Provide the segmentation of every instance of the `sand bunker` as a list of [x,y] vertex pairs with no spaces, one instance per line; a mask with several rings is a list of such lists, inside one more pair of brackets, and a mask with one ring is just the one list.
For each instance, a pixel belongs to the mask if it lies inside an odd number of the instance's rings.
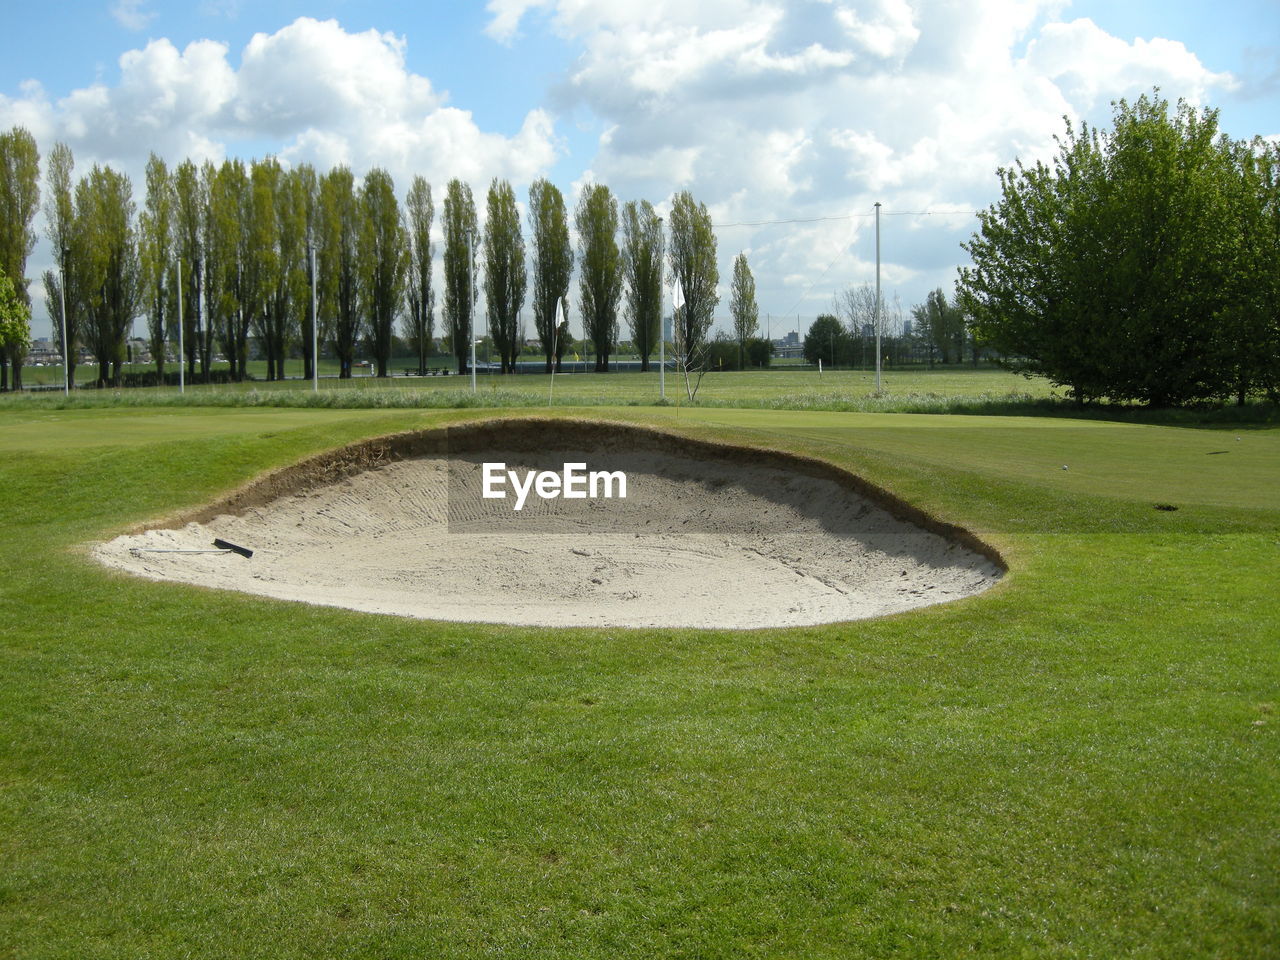
[[[389,437],[337,451],[263,478],[224,501],[196,512],[179,525],[122,536],[92,549],[99,562],[142,576],[379,613],[461,621],[560,626],[744,628],[819,624],[895,613],[976,593],[998,581],[1003,568],[996,553],[965,532],[934,521],[828,463],[772,452],[708,443],[623,425],[563,420],[511,420]],[[512,493],[504,500],[482,498],[483,464],[499,462],[511,470],[562,470],[564,463],[586,463],[589,470],[625,473],[628,495],[579,499],[531,497],[518,512]],[[216,537],[252,548],[255,554],[160,552],[208,549]]]

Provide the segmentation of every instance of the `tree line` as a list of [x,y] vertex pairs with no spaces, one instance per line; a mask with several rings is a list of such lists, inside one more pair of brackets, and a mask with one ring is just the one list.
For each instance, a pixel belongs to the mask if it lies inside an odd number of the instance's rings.
[[[350,377],[358,345],[369,344],[378,376],[387,377],[396,323],[417,354],[419,374],[425,373],[436,330],[437,298],[444,343],[465,373],[477,307],[483,290],[489,329],[503,372],[513,372],[526,335],[520,318],[527,299],[547,372],[558,368],[569,345],[570,285],[577,268],[578,300],[585,336],[594,344],[597,370],[606,371],[624,318],[645,370],[662,336],[663,279],[683,292],[683,306],[675,312],[673,344],[676,361],[691,371],[706,365],[707,336],[717,302],[716,240],[706,207],[685,190],[674,197],[668,225],[646,199],[621,204],[605,184],[587,184],[572,215],[578,249],[571,242],[568,210],[561,190],[544,178],[528,190],[527,235],[510,182],[494,178],[488,190],[483,231],[470,185],[449,180],[440,205],[443,291],[435,290],[433,228],[437,210],[430,183],[415,175],[401,205],[390,173],[375,167],[358,180],[345,165],[321,172],[306,163],[287,169],[275,158],[196,163],[188,158],[172,168],[153,153],[147,164],[140,208],[128,175],[97,163],[76,180],[72,151],[59,142],[47,157],[43,212],[55,265],[42,276],[55,340],[74,366],[79,345],[98,358],[98,384],[119,383],[131,322],[143,317],[158,375],[164,375],[166,344],[181,338],[187,375],[208,377],[216,354],[226,357],[234,381],[246,377],[251,337],[266,358],[268,380],[283,377],[286,351],[300,347],[307,378],[314,372],[313,333],[338,359],[340,378]],[[29,305],[24,264],[36,241],[33,225],[39,202],[39,155],[32,135],[18,127],[0,139],[1,269],[13,279],[18,299]],[[744,255],[735,262],[734,317],[754,317],[754,284]],[[17,375],[22,360],[4,350]]]

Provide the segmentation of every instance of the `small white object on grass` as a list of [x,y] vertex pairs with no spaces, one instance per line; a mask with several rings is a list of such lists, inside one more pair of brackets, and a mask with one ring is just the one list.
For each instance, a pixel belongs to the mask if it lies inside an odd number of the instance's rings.
[[1069,469],[1068,465],[1063,465],[1062,468],[1064,471]]

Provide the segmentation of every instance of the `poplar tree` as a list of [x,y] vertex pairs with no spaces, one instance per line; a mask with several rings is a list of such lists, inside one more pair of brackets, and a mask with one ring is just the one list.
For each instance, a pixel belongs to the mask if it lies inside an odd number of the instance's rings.
[[324,310],[330,318],[330,336],[335,355],[338,359],[340,380],[351,378],[355,351],[363,332],[359,258],[360,233],[362,229],[360,204],[356,194],[353,175],[348,167],[340,166],[331,170],[321,178],[321,228],[320,257]]
[[585,334],[595,346],[595,371],[608,372],[608,360],[618,339],[618,321],[617,312],[623,277],[620,252],[616,240],[618,225],[618,204],[608,187],[602,184],[590,184],[584,189],[575,214],[575,223],[579,239],[579,294]]
[[127,176],[110,168],[97,165],[78,183],[76,193],[77,229],[84,241],[83,271],[86,307],[86,341],[99,362],[98,385],[118,384],[125,353],[125,336],[140,304],[140,268],[138,262],[134,221],[135,209],[130,181]]
[[[689,191],[682,191],[675,196],[670,219],[669,259],[672,285],[679,283],[684,302],[675,312],[673,333],[676,361],[684,376],[688,398],[693,401],[706,365],[707,337],[719,299],[716,290],[719,278],[716,256],[717,245],[710,217],[705,204],[696,202]],[[690,373],[696,371],[697,377],[691,380]]]
[[312,289],[318,290],[318,277],[316,273],[318,266],[320,223],[319,181],[315,169],[311,164],[303,163],[294,168],[293,173],[303,208],[304,226],[303,255],[303,267],[306,285],[299,333],[304,361],[304,379],[312,379],[315,374],[315,365],[318,360],[313,354],[313,343],[318,345],[324,337],[314,326],[320,321],[316,314],[318,296],[312,298]]
[[434,329],[435,292],[433,288],[433,247],[430,235],[434,214],[434,208],[430,184],[422,176],[415,176],[411,184],[406,201],[404,233],[408,250],[408,262],[405,288],[407,312],[407,336],[417,355],[419,376],[427,374],[427,360],[431,352]]
[[165,162],[152,152],[146,166],[146,198],[139,222],[142,299],[147,318],[149,348],[156,366],[158,381],[163,383],[167,327],[172,303],[176,303],[176,281],[172,261],[173,209],[173,185]]
[[561,191],[546,179],[539,179],[532,184],[529,191],[529,218],[533,247],[534,275],[532,304],[535,328],[545,360],[545,372],[552,373],[553,359],[557,369],[564,351],[555,349],[562,335],[556,328],[557,303],[566,318],[568,313],[568,294],[574,263],[574,254],[570,238],[566,206]]
[[756,285],[745,254],[740,252],[734,260],[730,309],[734,326],[735,336],[739,345],[739,366],[745,367],[746,342],[755,335],[758,328],[758,306],[756,300]]
[[661,336],[663,295],[662,278],[664,251],[664,238],[661,220],[648,200],[626,202],[622,210],[623,249],[622,254],[623,272],[627,290],[626,311],[633,346],[641,358],[641,371],[648,371],[651,354],[656,350]]
[[248,319],[242,300],[243,279],[242,259],[246,252],[246,244],[242,243],[242,227],[247,215],[249,188],[248,174],[241,160],[225,160],[218,168],[207,162],[202,172],[207,202],[202,225],[202,246],[206,262],[204,275],[207,322],[216,332],[216,337],[229,364],[229,376],[234,381],[242,381],[246,375]]
[[[74,386],[78,343],[82,312],[73,256],[76,240],[72,174],[74,169],[73,153],[67,145],[57,142],[48,155],[46,171],[47,185],[44,208],[47,237],[51,244],[56,269],[44,273],[47,310],[54,326],[53,336],[66,360],[68,383]],[[64,327],[66,332],[66,344],[62,341]],[[64,303],[66,316],[61,316]]]
[[187,158],[175,168],[173,176],[175,195],[174,217],[175,251],[181,266],[181,280],[179,291],[182,301],[184,359],[188,377],[194,377],[197,360],[203,374],[207,375],[212,345],[206,346],[206,328],[203,310],[203,290],[205,267],[203,234],[207,199],[206,184],[194,162]]
[[[444,248],[444,318],[446,335],[456,358],[459,373],[467,373],[470,343],[473,336],[473,313],[479,285],[473,281],[478,234],[477,216],[470,186],[455,178],[447,186],[443,208]],[[468,241],[470,237],[472,253],[468,257]]]
[[[35,244],[36,236],[32,223],[39,204],[39,155],[34,137],[24,127],[15,127],[0,136],[0,268],[9,278],[16,294],[29,311],[30,303],[25,275],[27,259]],[[28,347],[28,339],[14,336],[0,353],[0,389],[7,389],[7,366],[13,366],[13,389],[20,390],[22,385],[21,373]]]
[[379,168],[374,168],[366,174],[359,193],[360,212],[359,267],[378,378],[388,376],[395,317],[403,298],[407,261],[406,241],[391,175]]
[[502,373],[514,373],[522,338],[519,315],[525,296],[527,281],[524,244],[514,192],[509,182],[494,178],[487,194],[487,217],[484,243],[486,304],[491,335],[499,352]]

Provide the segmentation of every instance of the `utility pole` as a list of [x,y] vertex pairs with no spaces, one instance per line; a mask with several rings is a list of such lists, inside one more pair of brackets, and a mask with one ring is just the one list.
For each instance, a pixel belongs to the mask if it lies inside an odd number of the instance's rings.
[[876,226],[876,299],[874,315],[876,339],[876,393],[879,394],[881,390],[881,287],[880,264],[880,212],[881,204],[878,200],[875,204]]
[[181,261],[179,258],[176,263],[177,269],[178,313],[178,358],[180,394],[185,392],[184,330],[182,277],[181,270]]
[[59,294],[61,321],[61,334],[63,347],[64,389],[64,394],[69,396],[69,358],[70,346],[67,341],[65,290],[66,277],[65,272],[60,266]]
[[312,306],[312,342],[311,346],[313,369],[313,392],[318,392],[318,331],[317,266],[316,252],[313,245],[311,252]]

